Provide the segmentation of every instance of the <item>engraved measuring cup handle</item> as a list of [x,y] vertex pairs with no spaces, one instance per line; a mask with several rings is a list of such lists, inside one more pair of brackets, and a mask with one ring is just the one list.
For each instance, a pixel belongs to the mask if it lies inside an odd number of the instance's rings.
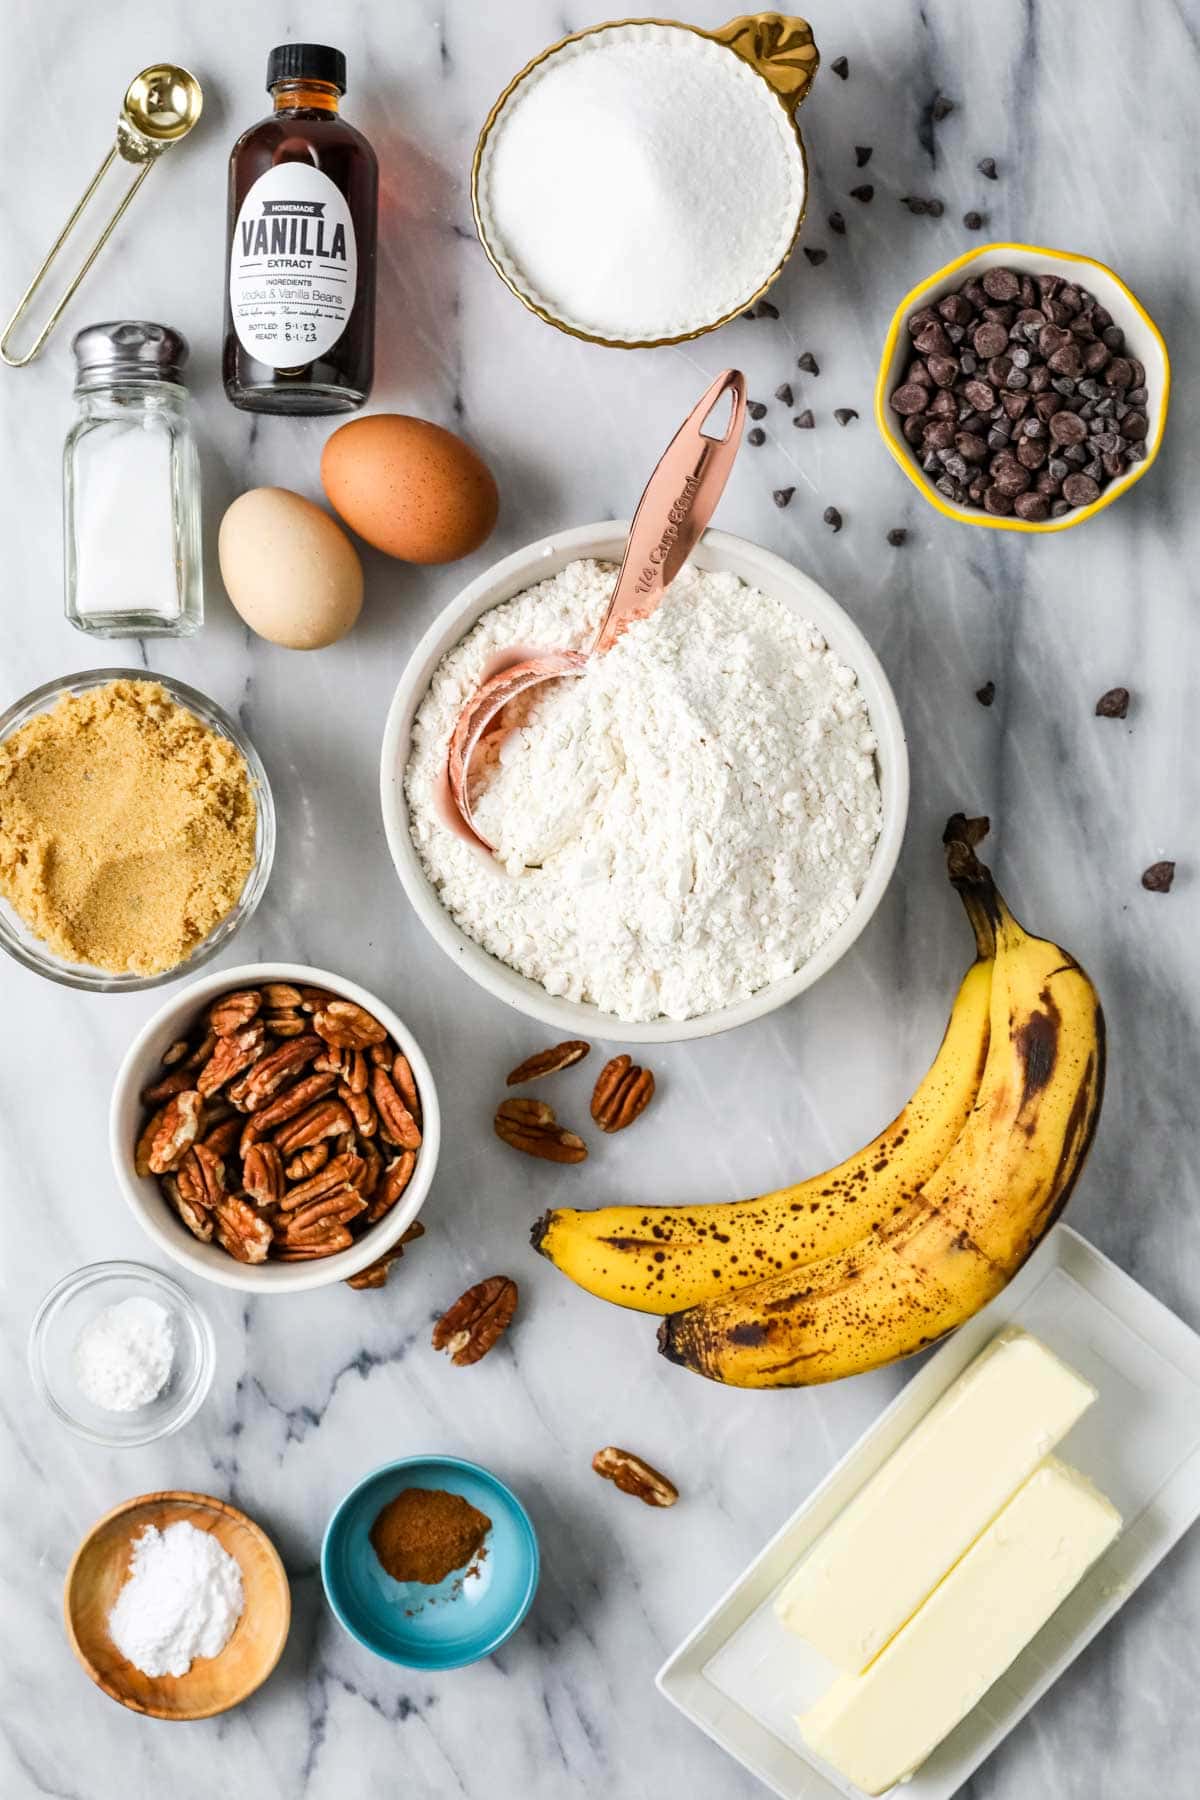
[[[711,384],[665,451],[647,485],[636,510],[614,592],[590,653],[605,654],[629,624],[651,615],[701,537],[722,494],[740,444],[746,401],[745,379],[739,370],[727,369]],[[702,428],[728,394],[731,398],[728,422],[721,437],[706,435]]]

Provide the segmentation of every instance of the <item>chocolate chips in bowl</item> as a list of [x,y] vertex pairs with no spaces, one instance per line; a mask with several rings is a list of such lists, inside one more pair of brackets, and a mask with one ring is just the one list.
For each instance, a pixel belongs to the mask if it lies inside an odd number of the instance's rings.
[[258,965],[206,978],[162,1008],[133,1044],[118,1075],[112,1113],[112,1148],[117,1175],[144,1228],[180,1263],[224,1285],[257,1291],[306,1288],[344,1280],[356,1288],[382,1287],[404,1244],[422,1232],[414,1217],[430,1185],[439,1142],[438,1107],[427,1062],[400,1019],[372,995],[336,977],[292,965]]
[[877,418],[890,449],[927,498],[956,517],[990,525],[1056,530],[1087,516],[1137,479],[1155,457],[1165,418],[1169,378],[1166,352],[1158,330],[1123,283],[1100,264],[1031,246],[993,245],[942,270],[910,294],[894,316],[877,388]]

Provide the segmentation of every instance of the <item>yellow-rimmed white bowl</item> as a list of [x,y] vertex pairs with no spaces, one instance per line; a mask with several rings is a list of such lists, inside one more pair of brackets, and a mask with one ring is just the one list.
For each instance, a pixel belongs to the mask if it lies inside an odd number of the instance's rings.
[[[986,528],[1034,533],[1058,532],[1087,520],[1119,498],[1147,473],[1157,457],[1166,423],[1170,389],[1170,363],[1163,336],[1146,309],[1124,282],[1106,265],[1082,255],[1034,245],[998,242],[979,247],[946,265],[909,290],[893,314],[881,357],[875,395],[875,419],[890,453],[924,498],[946,517]],[[1148,432],[1145,459],[1108,484],[1095,501],[1059,517],[1038,522],[987,513],[981,508],[955,504],[937,491],[902,432],[902,422],[889,406],[889,396],[900,383],[913,352],[906,322],[911,314],[961,287],[972,276],[998,264],[1034,275],[1040,272],[1057,274],[1092,291],[1125,333],[1127,351],[1143,363],[1146,371]]]
[[[800,17],[767,12],[740,16],[712,31],[671,19],[641,18],[603,22],[562,38],[538,55],[514,76],[490,110],[476,143],[471,170],[472,211],[479,240],[494,270],[517,299],[540,319],[581,340],[611,348],[647,348],[690,341],[738,317],[762,297],[778,277],[794,249],[806,215],[809,183],[806,149],[795,115],[819,67],[819,54],[808,22]],[[781,221],[780,251],[771,269],[764,268],[756,285],[719,316],[666,336],[606,336],[573,319],[555,312],[550,302],[536,291],[508,252],[491,216],[488,192],[490,158],[501,119],[520,89],[540,75],[552,61],[582,54],[600,36],[661,38],[671,32],[685,33],[732,56],[764,84],[764,92],[782,107],[790,136],[794,138],[800,174],[798,202],[794,217]],[[754,193],[747,193],[746,206],[754,206]]]

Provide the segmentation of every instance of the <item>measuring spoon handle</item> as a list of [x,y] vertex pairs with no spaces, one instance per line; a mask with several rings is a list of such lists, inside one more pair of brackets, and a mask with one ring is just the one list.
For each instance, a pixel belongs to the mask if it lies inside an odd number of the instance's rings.
[[[712,383],[664,452],[638,504],[612,598],[590,653],[605,654],[629,624],[650,616],[701,537],[720,498],[739,447],[745,411],[745,378],[739,370],[727,369]],[[729,419],[723,437],[707,436],[701,428],[725,394],[733,396]]]

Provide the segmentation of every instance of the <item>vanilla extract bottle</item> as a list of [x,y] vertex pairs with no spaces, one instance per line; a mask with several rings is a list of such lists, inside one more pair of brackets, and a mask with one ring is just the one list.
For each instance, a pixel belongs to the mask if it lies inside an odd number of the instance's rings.
[[324,414],[354,410],[368,398],[373,376],[378,169],[375,154],[361,134],[339,117],[339,102],[346,89],[346,62],[341,51],[322,45],[288,43],[270,52],[266,84],[274,99],[274,113],[251,128],[234,145],[229,164],[228,247],[223,371],[226,394],[236,407],[256,412]]

